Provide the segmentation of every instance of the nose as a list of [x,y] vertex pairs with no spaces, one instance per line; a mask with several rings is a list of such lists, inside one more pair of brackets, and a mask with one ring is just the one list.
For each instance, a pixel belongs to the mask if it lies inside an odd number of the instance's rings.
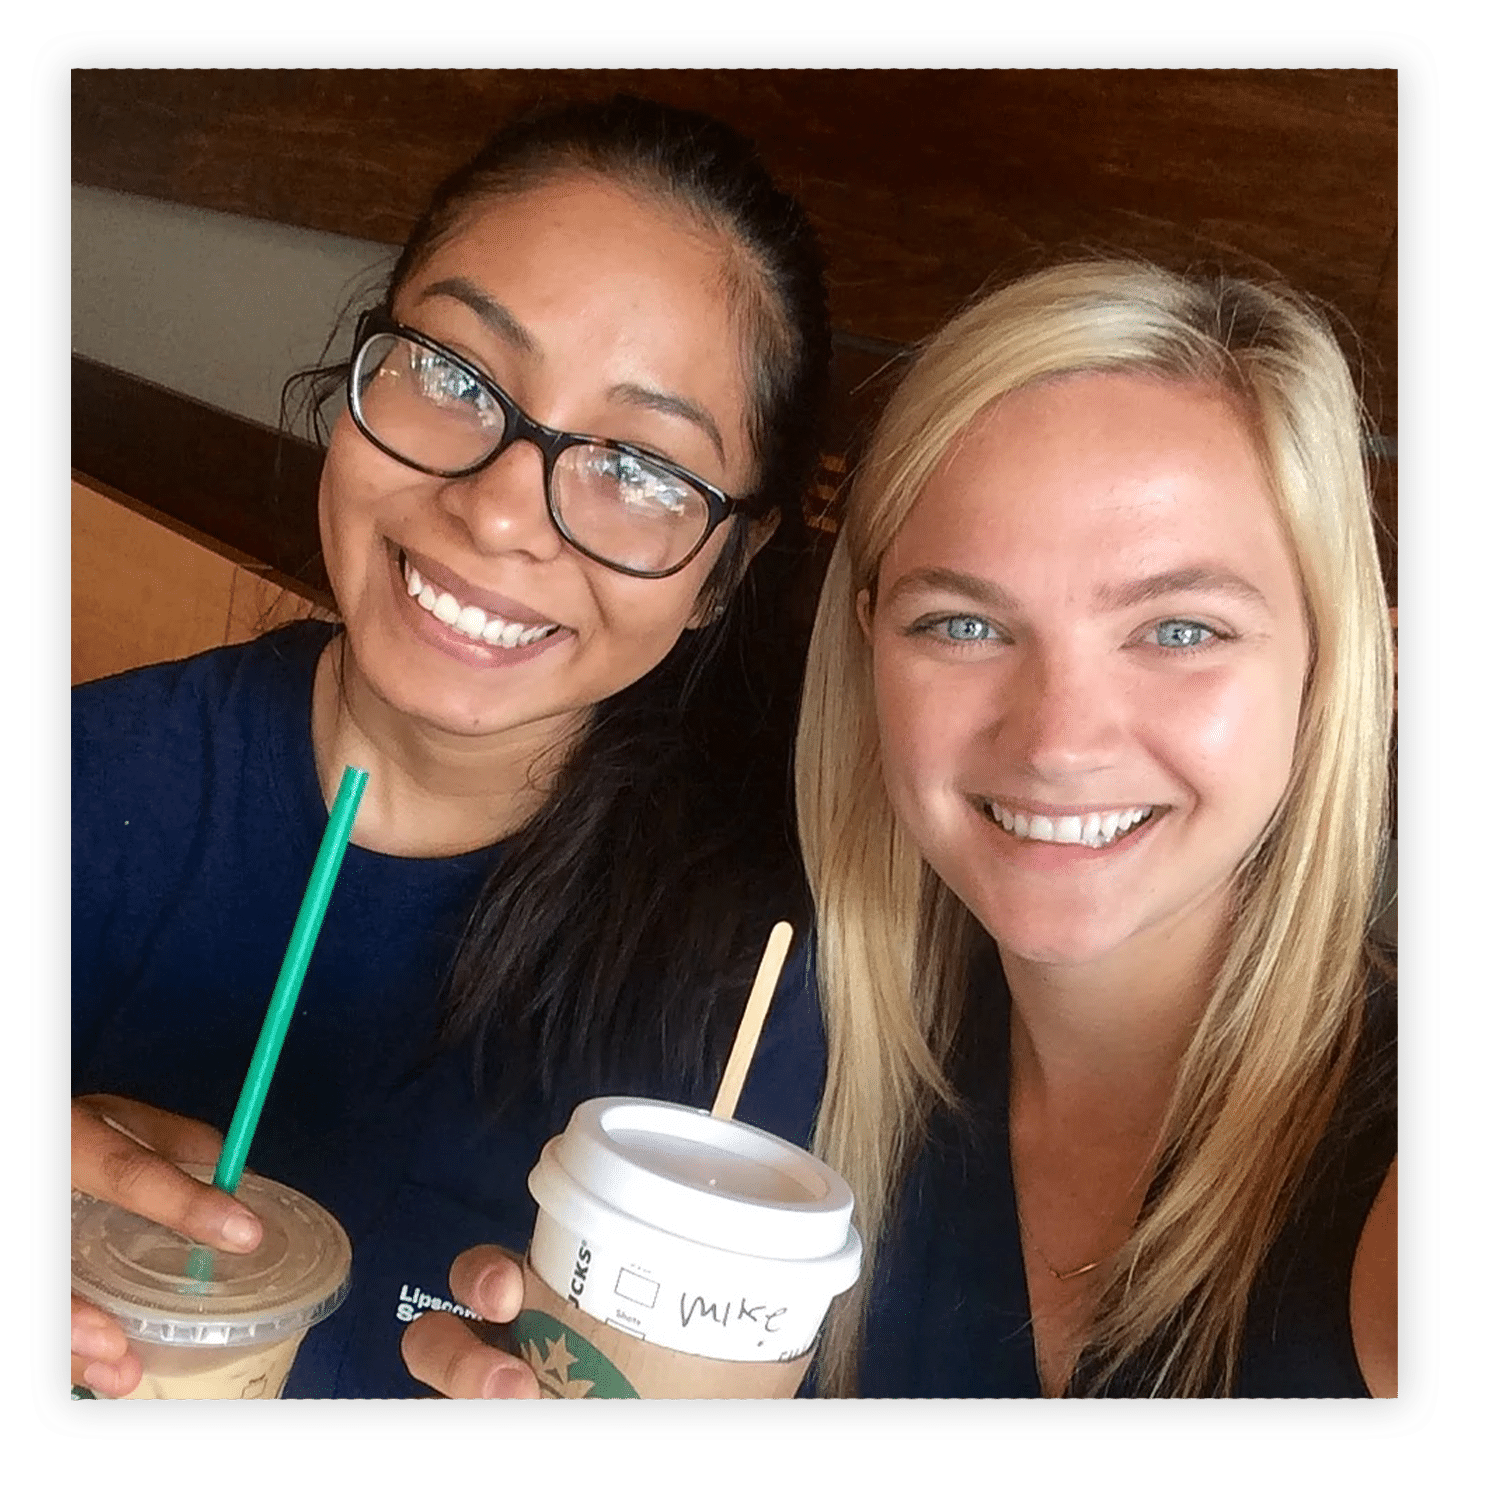
[[1122,739],[1126,703],[1123,685],[1107,659],[1080,647],[1035,645],[1019,648],[1017,664],[1006,683],[996,728],[1009,753],[1019,759],[1038,781],[1062,788],[1112,764]]
[[546,500],[543,455],[531,441],[517,439],[477,473],[444,482],[439,498],[443,509],[462,527],[474,549],[482,554],[522,553],[539,561],[554,557],[565,544],[551,521]]

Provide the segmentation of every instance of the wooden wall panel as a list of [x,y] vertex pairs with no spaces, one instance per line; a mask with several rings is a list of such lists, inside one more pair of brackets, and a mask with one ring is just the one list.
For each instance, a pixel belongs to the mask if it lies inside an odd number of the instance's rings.
[[75,684],[158,661],[178,659],[212,647],[242,641],[293,618],[332,616],[317,600],[249,558],[234,553],[145,506],[76,478],[72,485],[72,680]]
[[1397,94],[1395,70],[80,70],[73,75],[73,180],[389,242],[402,241],[430,188],[503,120],[531,102],[628,88],[719,114],[756,138],[774,172],[806,202],[828,249],[834,323],[846,336],[901,344],[922,336],[988,281],[1021,271],[1063,248],[1140,252],[1179,267],[1201,262],[1282,276],[1337,307],[1357,342],[1379,353],[1372,392],[1384,432],[1395,432],[1394,264]]
[[[1210,266],[1285,277],[1332,306],[1380,435],[1375,473],[1383,561],[1392,598],[1396,591],[1397,275],[1397,73],[1386,70],[76,70],[72,80],[74,181],[393,243],[403,240],[432,186],[501,122],[532,103],[629,89],[718,114],[755,137],[774,172],[806,202],[826,247],[837,345],[829,460],[812,509],[835,513],[840,473],[887,394],[904,350],[987,284],[1072,249],[1144,253],[1176,267]],[[194,413],[193,440],[223,452],[220,486],[204,453],[189,453],[150,390],[75,359],[75,465],[154,501],[317,587],[316,528],[310,501],[317,457],[299,448],[283,455],[297,472],[278,489],[269,482],[269,443],[242,425],[220,433],[209,410]]]
[[326,595],[327,579],[322,563],[315,502],[322,455],[313,447],[148,382],[75,355],[72,361],[72,468],[146,504]]

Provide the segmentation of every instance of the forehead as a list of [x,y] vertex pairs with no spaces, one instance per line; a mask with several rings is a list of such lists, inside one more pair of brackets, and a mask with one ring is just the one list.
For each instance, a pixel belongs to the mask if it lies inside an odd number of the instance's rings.
[[969,553],[969,566],[1012,572],[1043,563],[1055,574],[1107,576],[1140,567],[1163,567],[1189,551],[1241,567],[1292,567],[1276,505],[1245,415],[1228,394],[1213,387],[1136,373],[1085,373],[1040,382],[1002,398],[984,410],[954,442],[922,490],[887,553],[883,569],[915,565],[919,552]]
[[[586,172],[568,172],[474,204],[415,267],[395,298],[397,316],[415,321],[420,308],[424,331],[484,358],[499,349],[502,357],[496,378],[520,383],[529,399],[576,397],[587,387],[604,401],[665,398],[708,412],[722,437],[729,472],[716,476],[732,489],[747,488],[754,461],[749,438],[750,363],[729,292],[726,265],[734,252],[731,242],[666,196]],[[471,307],[486,302],[495,310],[477,322],[444,289],[462,283]],[[574,422],[603,420],[599,412],[573,413]]]
[[506,277],[525,271],[539,276],[550,269],[559,275],[584,264],[598,272],[609,267],[637,283],[652,277],[680,282],[683,290],[723,300],[718,285],[732,247],[724,236],[664,193],[587,171],[563,169],[549,175],[476,200],[464,207],[413,268],[408,283],[418,284],[433,279],[450,261],[463,260]]

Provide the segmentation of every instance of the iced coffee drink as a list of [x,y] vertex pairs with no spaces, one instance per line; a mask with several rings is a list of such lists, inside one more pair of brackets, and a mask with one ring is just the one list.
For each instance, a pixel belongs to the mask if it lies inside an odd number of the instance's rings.
[[72,1216],[72,1284],[74,1293],[111,1313],[120,1323],[143,1368],[143,1379],[127,1399],[274,1399],[280,1396],[303,1336],[342,1303],[349,1287],[350,1245],[342,1227],[325,1209],[294,1190],[247,1172],[234,1195],[261,1219],[265,1231],[257,1249],[241,1254],[204,1250],[175,1233],[118,1207],[74,1192]]

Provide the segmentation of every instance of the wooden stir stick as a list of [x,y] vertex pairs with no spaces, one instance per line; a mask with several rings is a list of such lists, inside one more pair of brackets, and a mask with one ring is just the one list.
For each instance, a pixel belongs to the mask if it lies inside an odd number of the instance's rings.
[[793,929],[789,923],[781,920],[772,929],[739,1026],[711,1112],[714,1118],[732,1118],[755,1051],[774,991],[791,944]]

